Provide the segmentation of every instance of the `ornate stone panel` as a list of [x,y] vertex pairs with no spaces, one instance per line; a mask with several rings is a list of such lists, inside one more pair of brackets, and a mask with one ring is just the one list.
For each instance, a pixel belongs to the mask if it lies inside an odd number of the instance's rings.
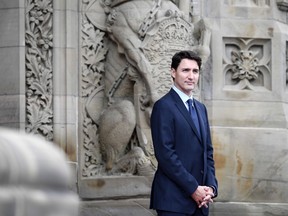
[[43,135],[48,140],[53,140],[53,114],[52,105],[53,101],[52,94],[52,57],[53,43],[52,20],[53,17],[52,0],[45,0],[41,1],[31,0],[26,0],[26,10],[25,23],[26,29],[25,33],[26,57],[26,111],[26,131],[30,133]]
[[223,51],[224,49],[223,58],[224,86],[224,90],[240,90],[263,91],[271,91],[271,76],[272,78],[271,69],[271,41],[267,39],[260,39],[238,38],[224,38],[223,41]]

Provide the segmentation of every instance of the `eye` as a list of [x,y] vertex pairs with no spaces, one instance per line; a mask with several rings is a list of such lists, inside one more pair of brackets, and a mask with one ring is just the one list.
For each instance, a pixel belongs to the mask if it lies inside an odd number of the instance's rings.
[[194,69],[193,72],[195,74],[199,73],[199,70],[198,69]]

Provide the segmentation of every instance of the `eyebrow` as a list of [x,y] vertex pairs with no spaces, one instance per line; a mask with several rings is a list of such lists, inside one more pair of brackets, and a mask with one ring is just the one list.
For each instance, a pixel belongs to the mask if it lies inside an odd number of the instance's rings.
[[191,69],[189,68],[183,68],[182,71],[189,71]]
[[188,71],[192,70],[194,72],[200,72],[200,69],[195,69],[197,68],[192,69],[189,67],[185,68],[182,68],[182,71]]

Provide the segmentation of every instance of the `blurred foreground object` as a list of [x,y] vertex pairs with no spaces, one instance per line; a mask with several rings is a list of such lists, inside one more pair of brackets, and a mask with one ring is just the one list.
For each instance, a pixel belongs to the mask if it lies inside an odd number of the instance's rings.
[[63,152],[51,143],[35,136],[0,128],[0,216],[78,216],[79,201],[78,196],[68,188],[71,181],[71,175],[70,170]]

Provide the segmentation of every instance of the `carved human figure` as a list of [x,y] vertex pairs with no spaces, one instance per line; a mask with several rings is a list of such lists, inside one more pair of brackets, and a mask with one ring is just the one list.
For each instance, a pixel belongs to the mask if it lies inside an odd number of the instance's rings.
[[[188,15],[183,13],[179,8],[186,8],[190,4],[190,0],[181,0],[181,5],[178,7],[173,1],[167,0],[99,0],[90,5],[90,10],[98,11],[95,13],[86,13],[88,19],[98,28],[106,32],[111,40],[108,44],[109,50],[106,57],[106,64],[104,77],[105,83],[105,91],[108,98],[108,103],[110,107],[103,112],[99,120],[99,140],[102,148],[107,170],[113,170],[125,158],[129,160],[127,155],[142,155],[136,161],[142,161],[141,167],[147,167],[143,173],[150,173],[150,169],[154,169],[153,155],[149,127],[150,111],[155,101],[169,89],[172,82],[171,78],[169,74],[164,74],[169,64],[165,64],[166,58],[168,62],[171,54],[177,50],[190,48],[198,52],[205,61],[209,55],[210,32],[206,30],[203,21],[196,25],[194,25],[186,20]],[[136,130],[139,146],[134,146],[128,145],[132,135]],[[120,118],[115,118],[111,117],[113,112],[117,112]],[[133,148],[137,153],[142,150],[144,154],[133,154]],[[103,14],[99,13],[102,6]],[[106,19],[98,16],[104,16],[105,11]],[[105,23],[98,22],[105,19]],[[137,167],[137,162],[132,163]],[[131,158],[135,161],[135,157],[129,157]],[[130,151],[127,154],[127,147]]]

